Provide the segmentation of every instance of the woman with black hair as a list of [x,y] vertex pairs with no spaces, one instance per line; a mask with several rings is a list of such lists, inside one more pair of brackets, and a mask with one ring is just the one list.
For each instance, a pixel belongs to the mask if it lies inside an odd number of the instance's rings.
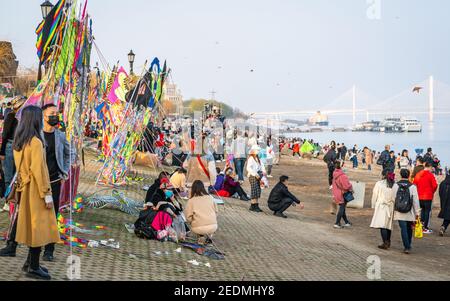
[[159,175],[157,179],[155,179],[154,183],[151,185],[147,191],[145,201],[144,203],[153,203],[153,199],[154,195],[159,188],[161,184],[161,180],[162,180],[165,178],[169,178],[169,176],[168,172],[164,171],[162,171]]
[[383,179],[375,184],[373,191],[372,200],[372,204],[375,204],[375,210],[370,227],[373,228],[380,229],[383,244],[379,245],[378,248],[386,250],[390,248],[391,242],[391,237],[393,220],[394,214],[395,196],[392,189],[395,183],[395,174],[386,170],[384,170],[382,174]]
[[51,279],[47,269],[43,268],[38,264],[42,246],[60,241],[59,232],[57,226],[56,216],[54,211],[49,172],[47,167],[44,147],[43,128],[43,114],[41,108],[34,106],[29,106],[22,110],[21,120],[16,131],[13,145],[14,153],[14,159],[17,172],[17,190],[20,194],[16,234],[15,241],[20,244],[27,245],[29,249],[28,257],[23,267],[23,271],[27,273],[27,277],[47,280]]
[[216,232],[218,227],[217,216],[218,209],[216,204],[211,196],[207,193],[202,181],[197,180],[193,182],[191,190],[191,197],[186,204],[185,214],[187,221],[191,226],[191,231],[199,236],[199,243],[203,244]]
[[399,159],[399,168],[401,169],[405,169],[410,170],[411,168],[411,159],[410,161],[408,150],[404,149],[406,150],[403,150]]
[[[346,210],[347,202],[345,201],[344,194],[348,192],[352,192],[353,190],[352,184],[350,182],[348,177],[342,169],[345,165],[345,161],[337,160],[334,164],[334,169],[332,181],[332,187],[333,203],[339,207],[336,218],[336,221],[333,227],[336,229],[341,229],[344,227],[348,228],[352,226],[348,219],[346,214]],[[344,221],[344,226],[341,226],[341,222],[342,218]]]

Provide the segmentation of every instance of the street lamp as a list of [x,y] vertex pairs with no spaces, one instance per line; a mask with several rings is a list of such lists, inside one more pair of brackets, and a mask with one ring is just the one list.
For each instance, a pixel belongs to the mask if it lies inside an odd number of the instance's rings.
[[128,60],[130,64],[130,75],[133,75],[133,64],[135,59],[135,55],[131,49],[130,52],[128,55]]
[[41,10],[43,19],[45,19],[48,15],[52,9],[53,8],[53,4],[49,1],[48,0],[46,1],[39,6],[41,6]]

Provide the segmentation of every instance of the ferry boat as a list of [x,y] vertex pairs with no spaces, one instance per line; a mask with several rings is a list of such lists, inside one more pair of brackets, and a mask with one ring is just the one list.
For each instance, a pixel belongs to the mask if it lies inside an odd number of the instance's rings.
[[393,117],[387,117],[380,125],[380,129],[384,129],[382,130],[383,132],[394,133],[403,132],[404,130],[401,118]]
[[359,124],[352,128],[352,131],[357,132],[374,131],[374,129],[379,127],[380,125],[380,121],[376,121],[372,120],[373,121],[370,121]]
[[422,132],[422,124],[415,118],[401,118],[401,122],[403,129],[404,132]]
[[325,127],[329,126],[328,116],[324,114],[322,114],[319,110],[316,114],[308,119],[308,124],[312,126],[316,126]]

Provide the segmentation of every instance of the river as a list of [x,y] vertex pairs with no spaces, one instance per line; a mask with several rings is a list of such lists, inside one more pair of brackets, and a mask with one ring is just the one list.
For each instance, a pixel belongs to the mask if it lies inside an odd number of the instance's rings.
[[[372,149],[380,151],[383,150],[385,145],[389,144],[396,153],[400,153],[404,149],[409,150],[411,157],[415,158],[415,149],[424,149],[425,153],[428,147],[432,147],[433,151],[441,161],[442,167],[450,166],[450,116],[444,115],[437,115],[434,122],[430,123],[426,117],[416,117],[422,122],[423,130],[421,133],[390,133],[368,132],[334,132],[328,131],[312,133],[290,133],[285,136],[290,137],[297,137],[311,139],[320,143],[329,143],[332,139],[339,143],[344,143],[348,148],[352,148],[356,144],[360,148],[366,146]],[[330,126],[342,126],[349,125],[348,120],[351,120],[351,116],[347,117],[343,116],[338,116],[334,117],[330,117]]]

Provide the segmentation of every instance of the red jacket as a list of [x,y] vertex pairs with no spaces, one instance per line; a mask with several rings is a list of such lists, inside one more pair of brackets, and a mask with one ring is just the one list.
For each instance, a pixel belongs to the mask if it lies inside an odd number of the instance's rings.
[[434,196],[435,193],[438,187],[438,185],[435,176],[428,170],[422,170],[416,175],[414,179],[414,183],[417,187],[418,192],[419,196],[419,200],[433,200]]
[[342,204],[344,203],[344,199],[343,195],[344,193],[353,189],[347,175],[340,169],[336,169],[333,174],[332,188],[332,192],[334,201],[338,204]]

